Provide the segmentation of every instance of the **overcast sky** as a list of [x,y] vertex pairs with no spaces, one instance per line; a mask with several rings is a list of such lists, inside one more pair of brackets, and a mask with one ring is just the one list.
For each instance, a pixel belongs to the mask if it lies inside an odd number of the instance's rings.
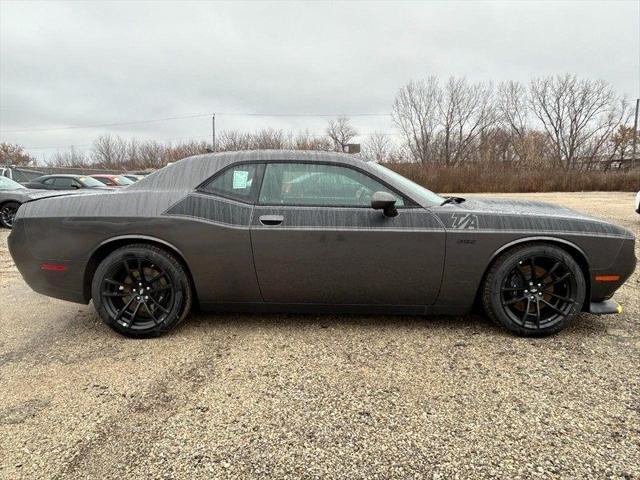
[[[120,123],[217,112],[218,129],[307,128],[314,133],[323,132],[327,117],[273,117],[229,116],[222,113],[353,114],[390,112],[395,93],[410,80],[434,76],[466,76],[471,80],[528,80],[536,76],[570,73],[594,79],[604,79],[630,98],[638,97],[640,85],[640,1],[609,2],[393,2],[316,3],[276,2],[231,3],[195,2],[17,2],[0,0],[0,141],[19,142],[39,157],[73,144],[85,149],[97,135],[108,133],[137,138],[167,141],[210,138],[211,120],[206,116],[168,121],[87,128],[47,130],[62,127]],[[360,132],[394,132],[389,116],[352,116],[352,122]]]

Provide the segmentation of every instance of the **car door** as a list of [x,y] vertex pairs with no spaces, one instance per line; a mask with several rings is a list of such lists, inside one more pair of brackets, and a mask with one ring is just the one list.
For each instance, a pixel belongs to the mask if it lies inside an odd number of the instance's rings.
[[55,190],[60,189],[55,185],[56,177],[50,177],[45,179],[41,182],[42,187],[39,187],[44,189]]
[[54,188],[58,190],[68,190],[77,189],[81,187],[80,183],[72,177],[54,177]]
[[[251,235],[256,273],[263,298],[266,302],[290,303],[374,305],[426,305],[434,302],[438,293],[443,269],[445,234],[440,222],[429,210],[416,206],[412,201],[381,181],[358,169],[339,164],[276,162],[267,164],[251,223]],[[399,215],[390,218],[370,207],[371,195],[379,190],[395,194]]]

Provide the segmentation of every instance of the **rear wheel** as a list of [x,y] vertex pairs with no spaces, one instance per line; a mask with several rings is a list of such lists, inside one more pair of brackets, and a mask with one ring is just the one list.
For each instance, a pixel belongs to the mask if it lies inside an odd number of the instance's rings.
[[157,336],[170,330],[186,317],[191,307],[192,293],[187,275],[181,263],[170,253],[160,248],[144,244],[137,244],[116,249],[102,261],[95,272],[92,283],[92,297],[97,311],[105,323],[118,332],[127,336],[140,338]]
[[525,336],[542,336],[555,333],[563,329],[581,310],[586,292],[584,276],[580,267],[569,253],[558,247],[546,244],[527,244],[505,252],[494,263],[487,274],[483,289],[482,299],[485,310],[490,318],[515,333]]
[[0,226],[11,229],[13,226],[14,219],[20,205],[18,202],[7,202],[0,207]]

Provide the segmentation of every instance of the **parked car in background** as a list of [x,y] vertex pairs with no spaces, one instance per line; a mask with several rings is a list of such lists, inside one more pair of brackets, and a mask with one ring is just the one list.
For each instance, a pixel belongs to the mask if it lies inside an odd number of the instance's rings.
[[128,178],[124,175],[100,174],[92,174],[91,177],[99,181],[105,185],[118,188],[123,187],[130,185],[135,182]]
[[56,174],[52,175],[44,175],[24,184],[26,187],[34,189],[57,190],[95,189],[109,189],[106,185],[98,180],[89,176],[65,174]]
[[6,177],[20,183],[24,183],[44,175],[44,172],[33,170],[26,168],[11,166],[0,167],[0,176]]
[[12,228],[15,216],[20,206],[25,202],[40,198],[46,197],[66,195],[90,190],[79,190],[63,192],[55,192],[38,189],[30,189],[4,176],[0,176],[0,226],[6,228]]
[[559,332],[582,311],[598,314],[621,312],[621,307],[610,298],[635,270],[634,235],[627,229],[565,208],[540,202],[440,196],[380,165],[349,154],[277,150],[202,155],[184,159],[160,170],[132,186],[103,195],[82,195],[33,201],[19,209],[7,246],[25,281],[38,293],[80,303],[93,303],[102,319],[114,330],[131,337],[147,337],[165,333],[186,317],[193,303],[211,310],[404,313],[409,314],[465,314],[479,301],[491,319],[517,334],[541,336]]
[[636,196],[635,201],[635,209],[638,214],[640,214],[640,191],[639,191]]

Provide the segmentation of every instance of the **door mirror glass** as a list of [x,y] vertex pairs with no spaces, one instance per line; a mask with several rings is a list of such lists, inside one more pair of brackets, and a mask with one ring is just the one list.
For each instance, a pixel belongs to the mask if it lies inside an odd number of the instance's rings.
[[383,214],[388,217],[394,217],[398,215],[397,207],[395,206],[396,202],[396,197],[388,192],[379,191],[374,193],[371,197],[371,208],[378,210],[383,210]]

